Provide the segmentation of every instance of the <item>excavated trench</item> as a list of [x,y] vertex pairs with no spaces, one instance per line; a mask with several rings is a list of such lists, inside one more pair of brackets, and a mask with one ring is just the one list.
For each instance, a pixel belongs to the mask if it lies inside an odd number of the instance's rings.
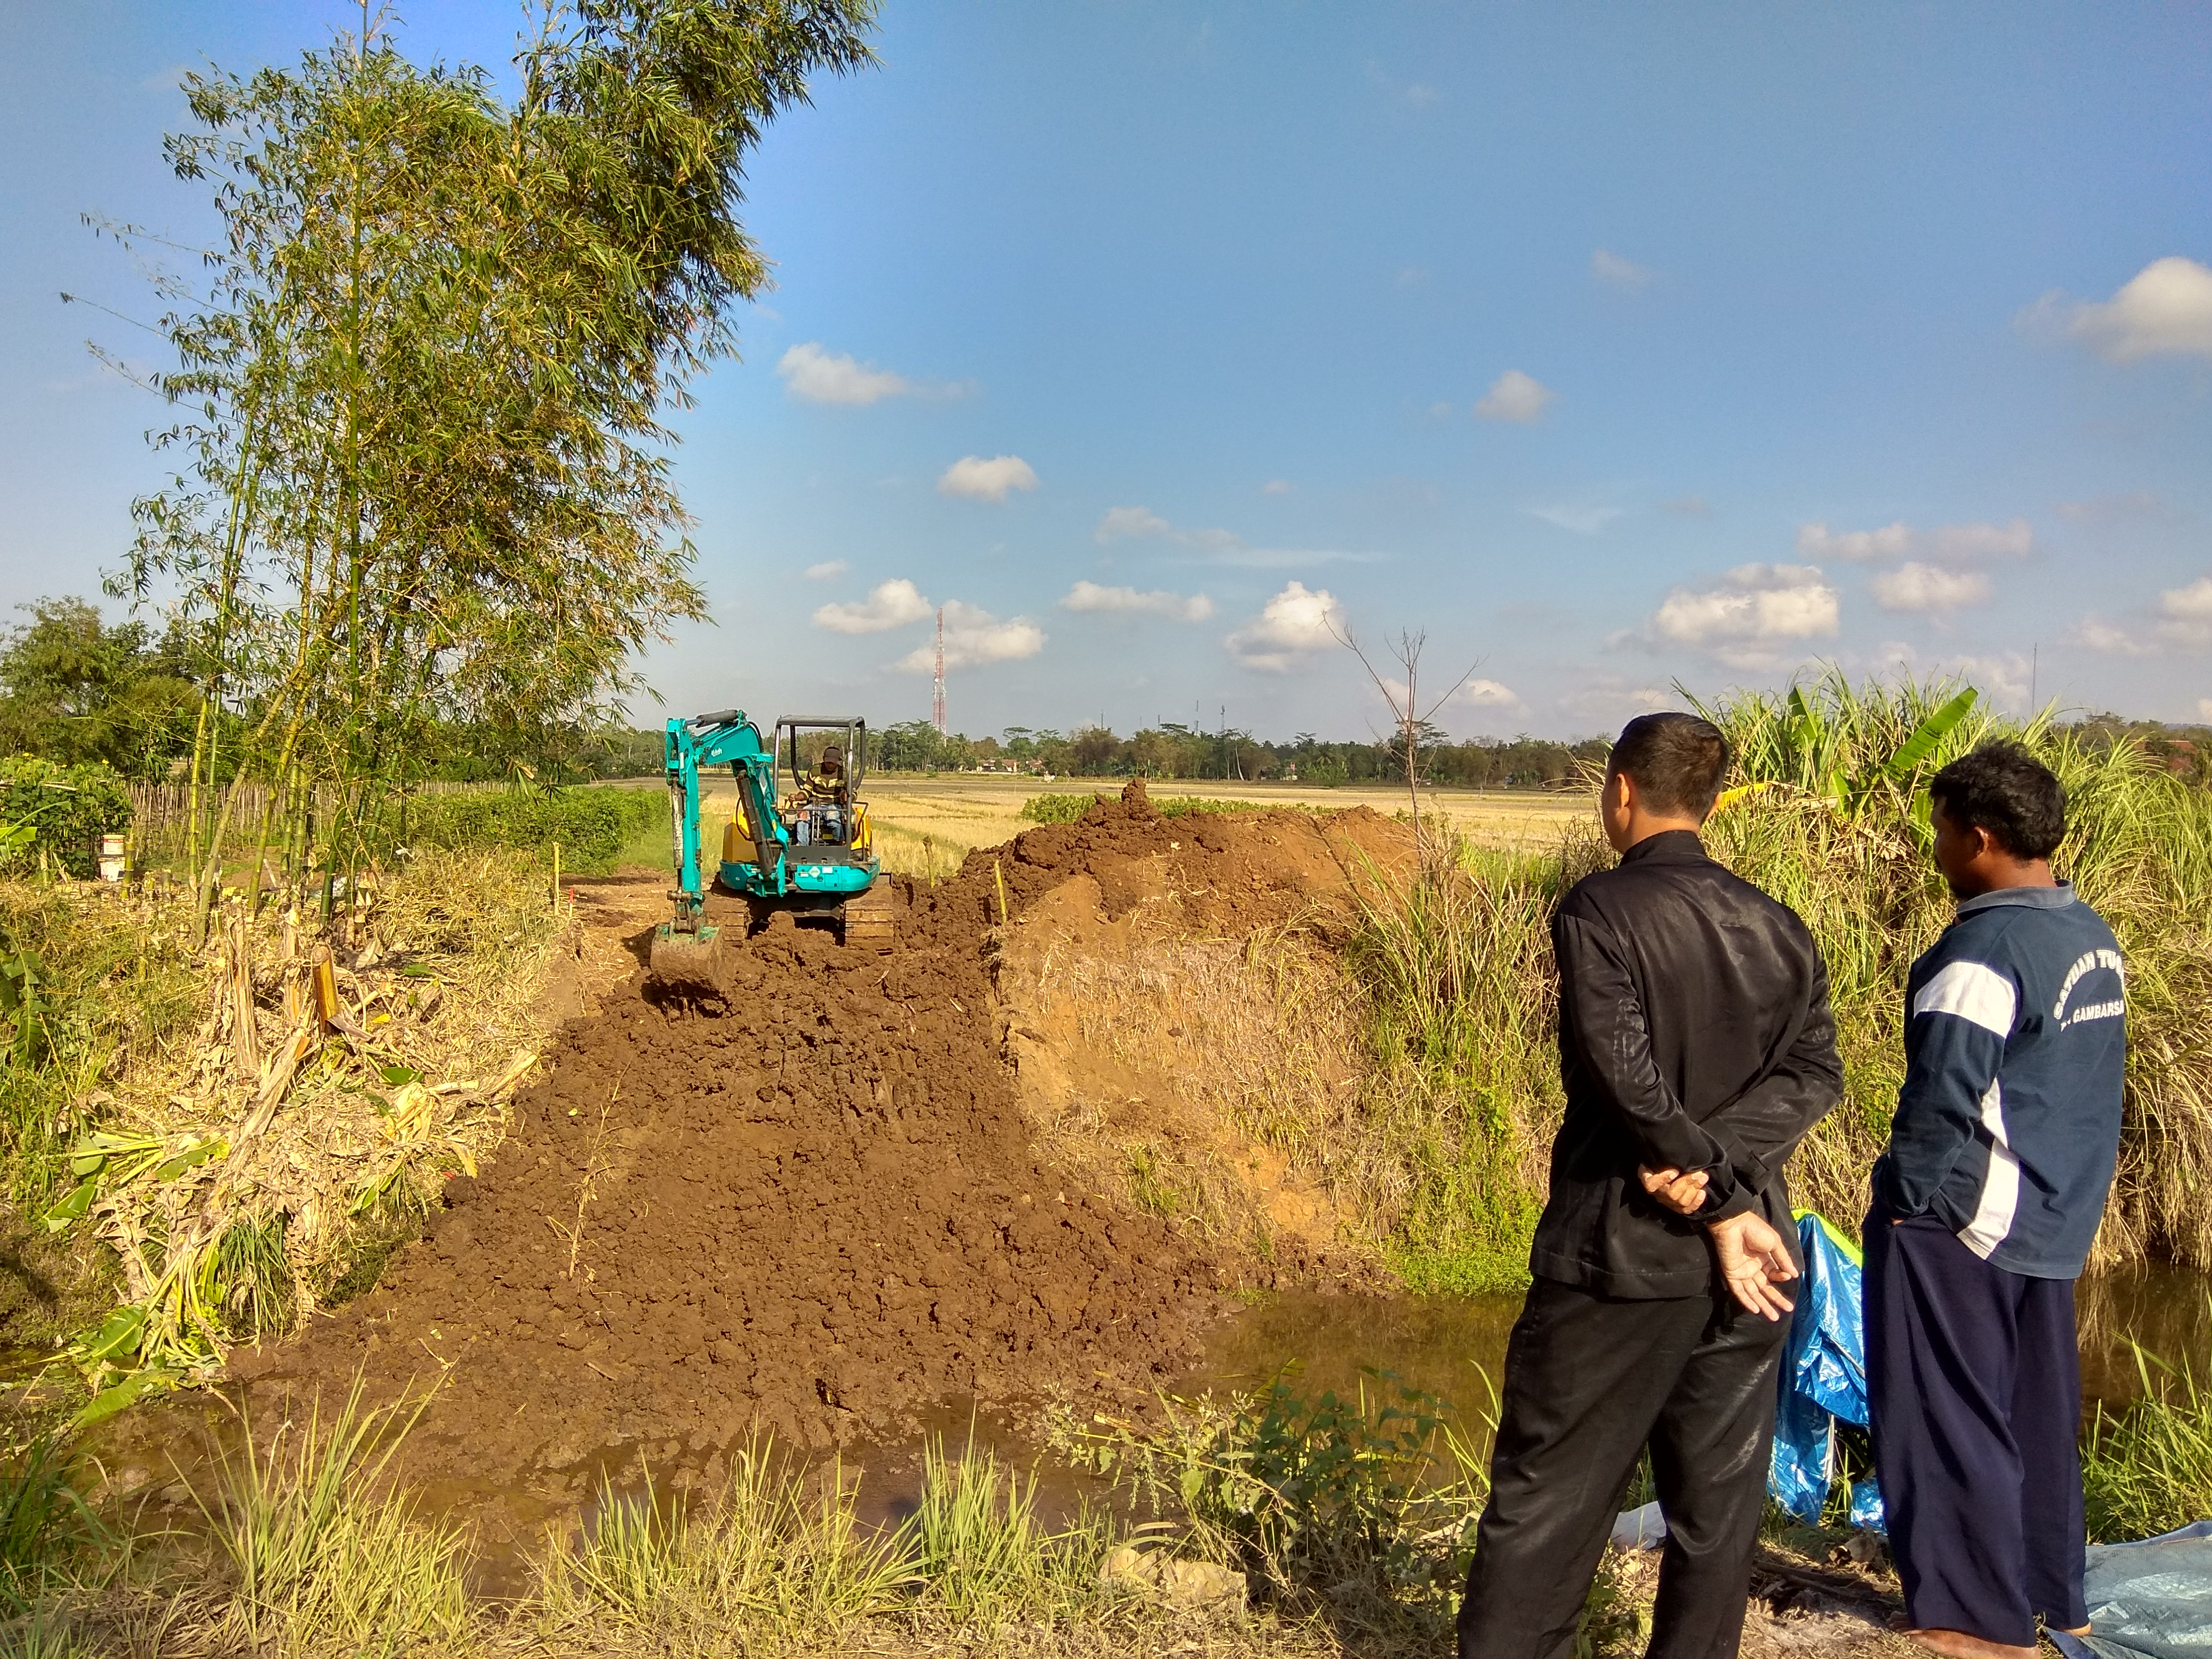
[[1039,1160],[1024,1118],[990,971],[1006,922],[1079,875],[1096,881],[1106,914],[1164,905],[1176,926],[1236,934],[1310,908],[1315,892],[1392,850],[1403,831],[1368,812],[1163,819],[1137,787],[1127,799],[971,856],[957,878],[929,890],[902,883],[899,945],[886,957],[841,948],[830,935],[780,917],[734,948],[722,999],[661,999],[641,976],[556,1037],[546,1079],[520,1096],[507,1140],[478,1177],[453,1179],[422,1240],[395,1255],[377,1287],[288,1343],[234,1356],[232,1371],[258,1414],[287,1395],[341,1398],[359,1375],[372,1401],[437,1387],[404,1454],[413,1480],[576,1498],[623,1456],[711,1468],[719,1451],[764,1428],[787,1445],[814,1448],[910,1436],[948,1401],[998,1406],[1054,1391],[1125,1398],[1187,1370],[1231,1288],[1296,1282],[1312,1260],[1292,1249],[1267,1262],[1091,1191]]

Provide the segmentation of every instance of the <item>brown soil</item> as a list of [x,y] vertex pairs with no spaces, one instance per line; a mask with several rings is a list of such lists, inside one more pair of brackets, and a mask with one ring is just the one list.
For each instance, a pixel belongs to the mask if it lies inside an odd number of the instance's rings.
[[[631,1445],[654,1460],[707,1453],[761,1425],[810,1447],[899,1431],[947,1396],[1000,1402],[1048,1389],[1145,1386],[1188,1364],[1223,1288],[1298,1273],[1304,1258],[1252,1262],[1089,1191],[1037,1160],[1017,1102],[988,973],[999,924],[1077,876],[1095,881],[1109,915],[1147,904],[1193,927],[1239,932],[1347,894],[1366,857],[1397,858],[1403,832],[1370,813],[1161,819],[1138,787],[1130,799],[971,857],[956,880],[920,892],[903,884],[900,945],[888,957],[850,950],[783,915],[733,949],[725,1003],[662,1002],[636,975],[557,1036],[549,1079],[520,1095],[507,1143],[478,1178],[454,1180],[423,1241],[395,1257],[379,1287],[289,1344],[234,1356],[233,1373],[256,1394],[312,1388],[330,1397],[361,1372],[374,1399],[443,1380],[408,1449],[416,1468],[465,1480],[574,1486],[604,1448]],[[733,901],[714,908],[725,924],[744,920]]]

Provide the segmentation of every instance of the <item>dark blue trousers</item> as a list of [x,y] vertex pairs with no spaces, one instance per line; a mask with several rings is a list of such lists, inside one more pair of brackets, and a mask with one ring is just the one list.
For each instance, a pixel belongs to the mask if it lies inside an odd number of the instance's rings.
[[2077,1438],[2081,1406],[2073,1280],[2029,1278],[1990,1265],[1931,1215],[1893,1224],[1878,1204],[1864,1226],[1866,1340],[1874,1452],[1892,1547],[1913,1626],[1960,1630],[2002,1644],[2034,1646],[2039,1617],[2055,1627],[2074,1629],[2088,1622],[2082,1592],[2085,1528]]

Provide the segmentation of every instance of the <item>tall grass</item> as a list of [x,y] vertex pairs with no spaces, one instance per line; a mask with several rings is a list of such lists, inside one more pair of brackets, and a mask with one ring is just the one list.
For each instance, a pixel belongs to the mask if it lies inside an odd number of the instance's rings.
[[2129,965],[2129,1057],[2120,1168],[2094,1262],[2101,1267],[2154,1255],[2212,1267],[2212,1214],[2200,1199],[2212,1175],[2212,794],[2176,778],[2131,739],[2093,746],[2044,718],[2014,723],[1975,702],[1902,768],[1893,764],[1965,690],[1950,682],[1851,684],[1833,674],[1784,697],[1743,695],[1707,709],[1729,736],[1744,782],[1768,787],[1731,801],[1712,820],[1705,838],[1714,855],[1803,915],[1826,959],[1847,1081],[1844,1104],[1810,1135],[1790,1171],[1801,1199],[1838,1216],[1863,1208],[1867,1171],[1885,1140],[1902,1073],[1903,985],[1911,962],[1948,925],[1954,905],[1932,865],[1926,781],[1941,765],[1995,737],[2025,740],[2060,777],[2069,792],[2069,834],[2052,862],[2113,927]]
[[[314,1412],[218,1462],[201,1529],[96,1542],[112,1546],[106,1562],[63,1555],[0,1615],[0,1654],[252,1653],[276,1659],[528,1652],[549,1659],[707,1659],[737,1654],[1208,1652],[1229,1659],[1295,1659],[1355,1651],[1379,1659],[1413,1659],[1449,1642],[1453,1602],[1485,1491],[1480,1460],[1443,1427],[1443,1404],[1379,1375],[1353,1397],[1307,1397],[1285,1383],[1227,1401],[1167,1401],[1143,1424],[1058,1416],[1057,1444],[1161,1518],[1133,1526],[1089,1506],[1063,1524],[1044,1518],[1036,1477],[971,1444],[960,1453],[928,1446],[912,1512],[880,1527],[860,1519],[858,1484],[837,1463],[808,1468],[759,1438],[734,1450],[726,1482],[703,1499],[602,1490],[595,1514],[544,1548],[528,1584],[497,1607],[466,1596],[467,1540],[410,1505],[392,1460],[414,1418],[408,1407],[364,1410],[356,1394],[331,1418]],[[1591,1598],[1598,1613],[1617,1600],[1607,1578]]]
[[240,1448],[222,1459],[217,1497],[204,1509],[209,1530],[233,1569],[236,1585],[222,1623],[255,1646],[301,1647],[311,1641],[355,1652],[397,1652],[419,1642],[459,1636],[470,1622],[460,1568],[463,1537],[457,1527],[422,1518],[409,1497],[385,1488],[390,1461],[422,1408],[419,1404],[363,1409],[359,1382],[327,1425],[318,1405],[301,1425],[287,1419],[265,1449],[257,1448],[250,1424]]
[[1549,930],[1551,915],[1567,888],[1607,857],[1592,824],[1542,855],[1487,851],[1450,839],[1444,859],[1405,883],[1366,883],[1346,963],[1367,998],[1370,1074],[1363,1107],[1370,1127],[1372,1204],[1393,1268],[1414,1290],[1474,1292],[1509,1289],[1526,1280],[1526,1249],[1542,1202],[1547,1146],[1562,1105],[1557,1061],[1557,981]]
[[2115,1542],[2154,1536],[2212,1516],[2212,1392],[2189,1361],[2168,1364],[2136,1347],[2136,1352],[2143,1389],[2142,1397],[2116,1413],[2099,1406],[2084,1432],[2081,1455],[2088,1536],[2095,1541]]
[[596,1521],[581,1537],[558,1541],[544,1561],[538,1598],[556,1622],[595,1618],[662,1633],[678,1648],[746,1624],[800,1638],[824,1638],[856,1620],[897,1607],[908,1568],[898,1538],[870,1533],[857,1520],[854,1485],[834,1466],[813,1492],[800,1472],[778,1459],[770,1443],[757,1439],[733,1452],[728,1481],[714,1500],[696,1507],[603,1490]]
[[50,1584],[66,1580],[79,1564],[112,1542],[111,1536],[76,1490],[76,1474],[64,1443],[50,1432],[38,1435],[0,1461],[0,1612],[20,1613],[33,1607]]
[[[2045,719],[2010,721],[1954,682],[1851,682],[1836,672],[1778,695],[1737,693],[1704,708],[1729,736],[1737,769],[1704,838],[1713,855],[1802,915],[1826,959],[1846,1079],[1844,1101],[1808,1139],[1789,1171],[1798,1199],[1839,1217],[1856,1216],[1902,1081],[1902,993],[1910,965],[1949,921],[1954,906],[1931,863],[1926,783],[1941,765],[1995,737],[2023,739],[2057,771],[2069,792],[2069,831],[2054,864],[2112,926],[2129,962],[2130,1052],[2121,1166],[2094,1265],[2160,1256],[2212,1267],[2212,794],[2174,777],[2133,741],[2094,745]],[[1348,962],[1365,994],[1376,1078],[1366,1101],[1392,1181],[1402,1187],[1391,1244],[1393,1265],[1417,1289],[1476,1290],[1516,1282],[1543,1192],[1543,1152],[1558,1118],[1556,975],[1548,948],[1548,916],[1571,881],[1610,860],[1593,829],[1545,855],[1472,854],[1462,847],[1445,867],[1369,898]]]
[[88,1121],[89,1098],[139,1054],[157,1051],[196,1017],[198,982],[190,963],[185,932],[178,920],[116,888],[67,890],[31,881],[0,881],[0,1201],[26,1211],[50,1197],[68,1166],[69,1147]]

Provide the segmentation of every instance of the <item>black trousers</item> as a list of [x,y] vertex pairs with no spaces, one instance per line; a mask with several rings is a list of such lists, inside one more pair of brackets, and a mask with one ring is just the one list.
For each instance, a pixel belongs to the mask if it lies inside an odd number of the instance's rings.
[[1579,1616],[1629,1479],[1647,1444],[1668,1527],[1650,1653],[1653,1659],[1731,1659],[1738,1649],[1768,1470],[1780,1358],[1789,1323],[1767,1322],[1721,1297],[1642,1300],[1611,1297],[1538,1278],[1510,1337],[1491,1488],[1457,1623],[1462,1659],[1552,1659],[1571,1652]]
[[2029,1278],[1993,1266],[1968,1249],[1939,1219],[1923,1215],[1893,1225],[1878,1206],[1864,1226],[1866,1336],[1873,1445],[1891,1544],[1913,1626],[1960,1630],[2002,1644],[2033,1646],[2038,1617],[2066,1630],[2088,1622],[2082,1589],[2085,1530],[2077,1438],[2081,1408],[2073,1280]]

